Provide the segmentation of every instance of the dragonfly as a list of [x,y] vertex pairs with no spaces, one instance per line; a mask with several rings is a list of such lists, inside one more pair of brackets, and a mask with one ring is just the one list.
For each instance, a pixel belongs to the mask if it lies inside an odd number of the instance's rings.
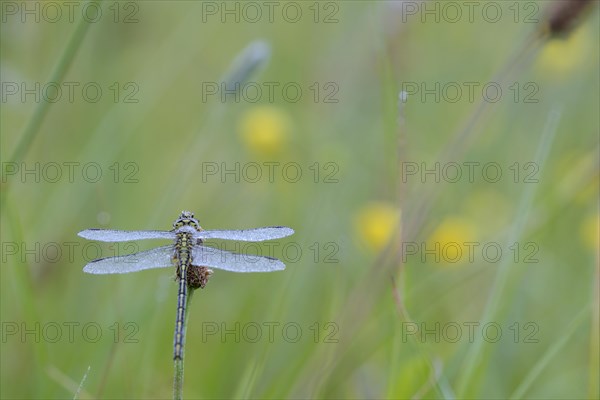
[[173,229],[169,231],[151,230],[129,231],[101,229],[87,229],[79,232],[78,236],[86,239],[107,242],[119,242],[152,239],[171,239],[173,244],[123,256],[102,258],[92,261],[85,266],[83,271],[92,274],[112,274],[127,273],[156,268],[176,267],[176,279],[179,283],[178,288],[177,310],[174,339],[174,360],[182,360],[184,344],[184,324],[186,304],[189,289],[204,288],[213,272],[210,267],[233,272],[267,272],[285,269],[285,264],[276,258],[230,252],[203,245],[204,241],[210,239],[219,239],[254,242],[283,238],[293,234],[295,230],[282,226],[277,226],[239,230],[203,230],[191,211],[183,211],[173,224]]

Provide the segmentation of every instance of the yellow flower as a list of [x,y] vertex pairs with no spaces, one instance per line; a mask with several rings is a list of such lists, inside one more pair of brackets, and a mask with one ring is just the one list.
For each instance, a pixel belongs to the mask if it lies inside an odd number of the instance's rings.
[[365,243],[370,250],[376,251],[381,249],[389,242],[399,226],[400,218],[400,211],[394,204],[383,202],[372,202],[360,209],[355,218],[355,231],[357,236],[361,242]]
[[564,76],[569,76],[571,72],[581,67],[592,48],[591,45],[592,41],[587,30],[583,28],[579,28],[566,38],[558,38],[549,40],[542,50],[538,60],[537,67],[552,78]]
[[239,125],[239,132],[243,142],[250,151],[263,155],[273,155],[282,152],[286,144],[290,129],[290,123],[288,115],[283,111],[275,107],[269,106],[260,106],[250,109],[242,118]]
[[600,221],[600,214],[595,214],[587,217],[583,222],[580,228],[580,235],[585,245],[592,250],[597,251],[600,247],[599,225]]
[[457,216],[446,218],[435,230],[428,240],[427,249],[438,249],[439,253],[438,255],[441,262],[446,263],[457,263],[462,261],[466,262],[469,261],[469,246],[464,244],[467,242],[475,242],[477,228],[468,220]]

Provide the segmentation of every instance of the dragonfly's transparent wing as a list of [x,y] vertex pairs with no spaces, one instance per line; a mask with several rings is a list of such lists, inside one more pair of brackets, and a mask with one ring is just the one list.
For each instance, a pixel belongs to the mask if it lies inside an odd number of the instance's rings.
[[108,242],[116,242],[131,241],[147,239],[169,239],[174,240],[176,236],[175,232],[165,231],[128,231],[116,230],[94,229],[87,229],[78,233],[78,236],[87,239]]
[[285,264],[279,260],[275,258],[252,255],[241,254],[225,251],[210,247],[200,246],[195,246],[192,251],[193,260],[192,264],[196,266],[202,266],[211,267],[234,272],[267,272],[285,269]]
[[194,237],[201,239],[223,239],[241,241],[250,241],[255,242],[281,238],[292,235],[295,231],[291,228],[279,226],[258,228],[243,230],[215,230],[201,231],[194,233]]
[[173,267],[174,245],[168,245],[141,252],[123,256],[111,257],[95,260],[89,263],[84,267],[83,271],[87,273],[96,274],[105,274],[126,273],[155,268]]

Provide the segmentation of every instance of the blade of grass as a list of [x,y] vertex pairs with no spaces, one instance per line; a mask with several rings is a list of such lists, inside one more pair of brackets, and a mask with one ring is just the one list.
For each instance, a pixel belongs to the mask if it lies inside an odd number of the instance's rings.
[[589,312],[589,304],[584,307],[571,322],[567,328],[566,331],[559,335],[559,340],[551,344],[551,345],[546,351],[544,355],[535,365],[521,382],[515,391],[511,394],[510,399],[517,399],[522,398],[537,378],[550,363],[552,360],[569,341],[571,337],[585,320]]
[[[72,64],[84,38],[89,29],[91,23],[82,16],[79,21],[60,57],[49,78],[49,82],[63,83],[62,82],[67,72]],[[47,101],[40,101],[36,107],[32,116],[29,120],[22,133],[10,160],[16,162],[20,162],[25,156],[31,145],[35,139],[52,103]],[[90,0],[82,7],[86,7],[89,3],[99,4],[102,0]]]
[[[480,322],[482,324],[494,321],[499,315],[500,307],[511,270],[511,259],[507,257],[502,260],[498,268],[495,280],[490,290],[490,294]],[[470,347],[465,358],[464,369],[459,379],[457,388],[458,398],[472,397],[467,392],[477,369],[480,365],[478,364],[483,355],[484,343],[483,337],[477,336]],[[528,215],[532,206],[536,185],[528,185],[520,197],[515,218],[507,238],[507,248],[513,243],[518,241],[522,235]],[[534,160],[539,169],[543,172],[543,167],[554,139],[561,114],[560,109],[553,109],[549,114]]]
[[82,388],[85,381],[91,368],[89,365],[81,380],[78,385],[76,381],[75,381],[69,376],[65,373],[53,365],[46,366],[46,373],[51,380],[55,382],[67,391],[74,393],[73,399],[82,398],[88,399],[95,398],[88,393]]
[[88,366],[88,367],[81,380],[76,392],[75,393],[73,398],[74,400],[78,398],[82,388],[87,378],[89,371],[90,373],[91,366]]
[[[49,78],[49,82],[62,82],[67,72],[72,64],[84,38],[91,24],[83,16],[78,23],[63,51]],[[20,162],[24,158],[36,137],[52,103],[47,101],[40,101],[37,105],[32,115],[20,136],[20,138],[9,160],[13,162]],[[6,205],[8,193],[10,192],[8,182],[0,193],[0,212],[6,212],[5,215],[11,215],[8,211],[12,209]],[[18,228],[10,223],[14,221],[14,218],[9,218],[9,224],[15,230]],[[89,0],[88,4],[92,3],[99,4],[101,1]],[[19,269],[25,270],[24,267]]]

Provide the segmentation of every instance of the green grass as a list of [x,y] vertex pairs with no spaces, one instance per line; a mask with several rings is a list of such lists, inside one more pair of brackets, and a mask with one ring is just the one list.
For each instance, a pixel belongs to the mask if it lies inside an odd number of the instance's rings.
[[[154,270],[116,276],[93,276],[81,272],[97,248],[75,235],[90,226],[120,229],[168,229],[182,209],[193,211],[205,229],[236,229],[273,225],[292,226],[297,234],[278,242],[274,255],[287,262],[285,272],[242,275],[216,270],[206,288],[195,293],[187,321],[184,398],[598,398],[598,248],[592,244],[598,233],[598,21],[597,6],[568,42],[543,44],[515,60],[536,26],[506,18],[493,25],[482,20],[423,24],[417,16],[403,25],[398,9],[381,2],[340,2],[335,23],[314,23],[311,3],[301,3],[305,18],[292,25],[276,14],[274,23],[223,23],[215,16],[203,23],[200,2],[138,2],[139,10],[120,3],[119,21],[133,10],[138,23],[114,23],[114,3],[105,3],[100,23],[26,22],[7,14],[1,26],[2,82],[89,82],[98,82],[104,93],[98,102],[60,100],[54,103],[8,96],[0,111],[2,172],[1,363],[0,398],[171,398],[173,387],[172,347],[177,287],[172,270]],[[371,200],[398,204],[402,211],[402,239],[421,243],[433,236],[500,244],[508,257],[501,260],[448,263],[402,255],[398,241],[372,251],[355,227],[356,218]],[[297,82],[305,92],[296,104],[277,94],[275,101],[202,102],[202,83],[220,80],[243,48],[259,38],[271,45],[270,61],[250,79],[256,82]],[[496,79],[504,84],[502,100],[478,110],[478,101],[421,101],[418,94],[409,96],[398,125],[398,93],[405,82],[488,82]],[[433,163],[445,154],[451,162],[498,162],[504,173],[500,182],[422,182],[412,177],[403,185],[399,168],[401,162]],[[259,106],[270,106],[290,120],[288,135],[274,153],[255,153],[239,133],[241,121]],[[203,166],[270,162],[299,163],[303,176],[294,184],[276,173],[273,182],[203,176]],[[431,330],[437,323],[463,326],[461,339],[454,341],[407,333],[407,323]],[[58,180],[6,174],[11,166],[34,168],[37,162],[44,169],[58,162],[64,174]],[[328,81],[337,84],[336,103],[314,102],[311,87],[317,81],[322,101]],[[498,342],[486,341],[478,328],[491,321],[503,329]],[[99,165],[104,175],[95,183],[82,178],[80,165]],[[538,183],[524,183],[527,162],[536,162]],[[103,256],[134,251],[134,247],[101,245]],[[448,147],[469,121],[476,121],[451,153]],[[529,243],[534,245],[536,262],[524,263]],[[326,163],[334,163],[337,183],[329,182]],[[71,183],[64,163],[78,163]],[[523,102],[534,82],[536,103]],[[471,341],[465,323],[480,323]],[[518,262],[513,261],[512,241],[520,243]],[[221,338],[222,327],[243,334],[238,342],[232,332]],[[449,232],[439,232],[443,221],[454,221]],[[164,243],[139,242],[139,251]],[[509,86],[517,81],[519,90],[517,102]],[[255,326],[262,328],[262,336],[253,342]],[[520,173],[517,184],[512,180],[516,162]],[[123,101],[136,88],[135,103]],[[320,19],[333,10],[322,5]],[[266,323],[275,330],[271,341]],[[303,332],[293,341],[296,327]]]

